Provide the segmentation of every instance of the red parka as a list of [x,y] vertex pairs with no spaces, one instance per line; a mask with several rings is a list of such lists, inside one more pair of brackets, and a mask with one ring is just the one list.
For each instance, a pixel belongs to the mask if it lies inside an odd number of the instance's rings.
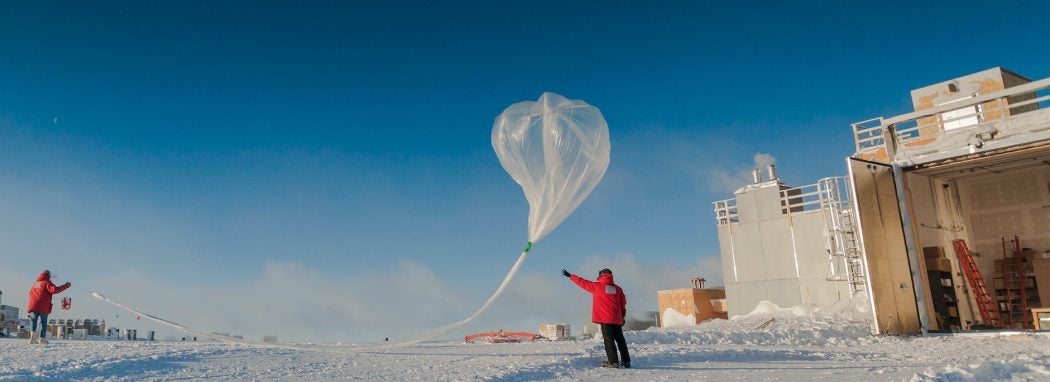
[[41,273],[38,277],[36,282],[29,291],[29,297],[28,312],[36,312],[40,314],[50,314],[52,310],[52,295],[60,293],[70,287],[70,282],[57,287],[52,283],[50,274],[45,273]]
[[608,324],[623,325],[626,308],[626,298],[621,288],[614,283],[612,274],[601,274],[598,278],[597,282],[586,280],[574,274],[569,278],[583,289],[592,294],[592,322],[602,324]]

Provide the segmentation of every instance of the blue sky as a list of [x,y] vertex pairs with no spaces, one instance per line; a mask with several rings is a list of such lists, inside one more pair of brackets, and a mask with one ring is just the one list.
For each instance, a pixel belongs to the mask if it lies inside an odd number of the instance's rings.
[[[493,119],[507,106],[552,91],[600,107],[610,127],[613,157],[605,179],[572,217],[536,246],[508,295],[467,332],[506,328],[533,330],[538,323],[585,321],[590,299],[557,274],[562,267],[589,277],[606,265],[615,271],[635,309],[656,310],[655,290],[685,287],[693,274],[721,283],[711,201],[729,197],[755,162],[774,157],[783,179],[797,186],[844,172],[843,159],[853,151],[849,122],[909,112],[909,90],[999,65],[1038,80],[1050,76],[1050,37],[1044,26],[1050,7],[1046,1],[1018,1],[997,12],[984,3],[916,2],[765,4],[761,2],[488,2],[447,4],[418,2],[5,2],[0,5],[0,286],[6,304],[23,305],[30,279],[45,266],[66,280],[170,319],[210,330],[331,341],[399,337],[463,318],[477,308],[497,285],[525,243],[528,208],[520,189],[501,168],[489,142]],[[90,301],[83,290],[73,290],[78,309],[66,315],[108,317],[124,326],[148,326]]]

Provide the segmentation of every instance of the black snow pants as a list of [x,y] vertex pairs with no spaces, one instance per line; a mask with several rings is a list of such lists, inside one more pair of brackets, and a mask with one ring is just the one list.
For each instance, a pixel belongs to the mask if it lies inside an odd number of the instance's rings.
[[[623,364],[630,364],[630,358],[627,346],[622,329],[622,325],[608,324],[600,324],[609,363],[619,363],[619,359],[622,359]],[[617,348],[621,356],[617,358]]]

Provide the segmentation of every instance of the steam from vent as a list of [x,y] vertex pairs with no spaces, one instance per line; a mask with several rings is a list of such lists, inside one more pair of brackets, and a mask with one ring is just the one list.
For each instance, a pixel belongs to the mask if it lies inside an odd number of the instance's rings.
[[764,153],[757,153],[753,156],[754,168],[765,168],[769,165],[772,165],[776,163],[776,158],[770,154]]
[[761,183],[767,179],[763,179],[763,172],[768,170],[768,166],[775,164],[776,159],[772,154],[758,152],[753,155],[751,165],[741,166],[713,167],[706,172],[707,178],[707,186],[712,192],[721,193],[731,193],[743,186],[750,184]]
[[[778,179],[775,164],[776,159],[772,155],[764,153],[756,153],[753,158],[754,167],[751,172],[751,179],[753,184],[761,183],[767,180],[774,180]],[[767,172],[767,178],[763,179],[762,171],[763,167]]]
[[[770,154],[764,153],[756,153],[753,157],[753,161],[755,166],[752,175],[754,183],[760,183],[764,181],[778,179],[775,166],[776,158]],[[766,169],[767,173],[767,178],[762,180],[762,169]]]

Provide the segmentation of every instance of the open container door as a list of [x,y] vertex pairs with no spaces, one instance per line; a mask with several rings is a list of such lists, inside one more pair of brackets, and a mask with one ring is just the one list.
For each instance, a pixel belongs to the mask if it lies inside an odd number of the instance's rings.
[[872,306],[876,334],[921,334],[921,328],[910,261],[908,255],[893,168],[888,165],[849,157],[848,162],[850,180],[854,198],[854,207],[859,216],[856,229],[858,233],[860,248],[864,256],[868,296]]

